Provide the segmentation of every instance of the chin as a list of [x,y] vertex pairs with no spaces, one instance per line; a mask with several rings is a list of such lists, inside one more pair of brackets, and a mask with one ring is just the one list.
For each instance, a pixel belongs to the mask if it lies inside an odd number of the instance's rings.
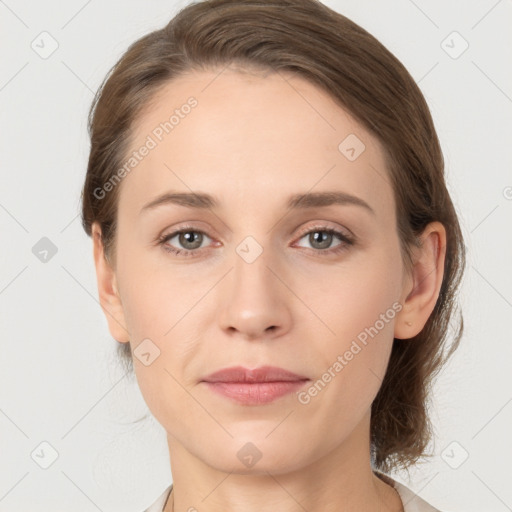
[[308,452],[304,451],[305,442],[298,446],[293,443],[287,442],[280,438],[271,439],[272,435],[268,436],[268,428],[264,435],[258,436],[235,436],[224,443],[214,442],[215,448],[210,445],[204,448],[209,451],[201,453],[197,451],[197,445],[195,452],[197,457],[216,470],[228,473],[244,475],[262,475],[286,473],[292,472],[312,462],[308,457]]

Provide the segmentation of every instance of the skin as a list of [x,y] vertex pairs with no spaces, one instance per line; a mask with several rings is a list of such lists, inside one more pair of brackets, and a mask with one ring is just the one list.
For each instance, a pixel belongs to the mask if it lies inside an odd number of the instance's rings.
[[[117,256],[111,266],[105,258],[97,222],[93,229],[94,255],[100,301],[112,336],[121,343],[130,343],[133,351],[147,337],[161,353],[148,367],[134,356],[136,378],[149,409],[166,430],[175,489],[164,510],[237,511],[403,511],[398,493],[371,472],[369,436],[371,403],[379,390],[394,338],[410,338],[420,332],[435,306],[443,276],[446,235],[441,223],[431,223],[422,235],[423,247],[414,252],[414,272],[406,274],[400,255],[393,196],[380,143],[320,89],[296,75],[248,72],[232,68],[189,73],[166,85],[138,118],[132,148],[139,148],[154,129],[193,95],[199,104],[122,180],[118,206]],[[267,364],[279,366],[316,381],[348,349],[355,338],[395,304],[403,307],[369,342],[308,404],[301,404],[294,392],[266,405],[240,405],[210,391],[200,380],[215,370],[236,365],[252,368]],[[356,205],[333,205],[294,211],[285,209],[288,196],[312,191],[345,191],[368,202],[375,215]],[[184,192],[207,192],[219,198],[219,208],[200,210],[170,203],[140,214],[142,206],[169,190]],[[190,257],[168,253],[155,240],[180,228],[186,223],[203,235],[199,248],[176,235],[167,245],[196,252]],[[326,253],[344,242],[335,236],[323,246],[306,233],[320,226],[354,234],[355,242],[336,255]],[[348,134],[355,134],[367,147],[355,161],[349,161],[337,148]],[[237,253],[236,248],[250,234],[264,251],[250,264]],[[251,468],[241,463],[236,453],[250,441],[263,455]]]

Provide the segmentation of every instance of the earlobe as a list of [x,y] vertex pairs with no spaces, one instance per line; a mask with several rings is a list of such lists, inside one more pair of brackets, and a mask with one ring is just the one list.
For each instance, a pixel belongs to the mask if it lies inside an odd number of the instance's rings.
[[400,339],[408,339],[417,335],[423,328],[431,314],[438,299],[444,275],[444,266],[446,250],[446,231],[443,225],[438,221],[430,223],[421,234],[421,247],[415,250],[415,259],[412,274],[406,281],[403,291],[401,303],[403,307],[396,319],[394,337]]
[[110,332],[113,338],[119,342],[124,343],[129,342],[129,334],[126,326],[123,308],[117,285],[117,279],[116,274],[106,257],[104,251],[101,234],[101,228],[96,221],[92,226],[93,252],[96,272],[99,301],[106,318]]

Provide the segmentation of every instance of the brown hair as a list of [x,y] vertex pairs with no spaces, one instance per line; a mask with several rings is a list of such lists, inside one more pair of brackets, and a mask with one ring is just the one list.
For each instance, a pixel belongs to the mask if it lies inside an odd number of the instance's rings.
[[[151,32],[132,44],[110,71],[97,92],[89,114],[90,153],[82,198],[82,225],[90,237],[92,222],[99,221],[106,258],[114,265],[117,202],[120,186],[115,187],[105,198],[98,199],[93,192],[110,180],[122,163],[130,145],[132,130],[138,116],[158,90],[183,73],[191,70],[214,69],[233,63],[242,67],[272,71],[292,71],[321,88],[382,142],[396,205],[397,228],[404,265],[411,271],[411,249],[418,244],[418,237],[429,222],[440,221],[446,229],[447,241],[443,280],[437,303],[423,330],[415,337],[407,340],[395,339],[386,375],[372,406],[371,427],[372,465],[382,471],[408,467],[424,455],[432,435],[432,427],[427,414],[427,402],[433,378],[458,345],[463,331],[463,319],[460,313],[451,344],[446,346],[450,320],[457,306],[456,295],[465,266],[465,247],[456,212],[445,183],[443,156],[428,106],[417,84],[398,59],[374,37],[352,21],[315,0],[207,0],[186,6],[162,29]],[[131,361],[130,345],[122,343],[122,354]]]

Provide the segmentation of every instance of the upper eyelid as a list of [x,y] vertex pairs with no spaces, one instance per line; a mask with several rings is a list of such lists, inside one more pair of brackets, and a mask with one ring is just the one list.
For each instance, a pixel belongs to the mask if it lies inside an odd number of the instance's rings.
[[337,227],[330,225],[319,222],[319,223],[312,225],[300,230],[299,236],[302,236],[311,232],[315,230],[322,231],[322,230],[329,231],[334,231],[339,232],[343,235],[349,237],[353,237],[352,232],[347,228],[343,228],[336,226]]
[[[348,232],[348,236],[352,235],[352,232],[348,228],[344,227],[342,228],[333,226],[327,223],[329,221],[317,221],[317,223],[311,226],[308,226],[300,230],[300,235],[307,233],[314,229],[323,230],[332,230],[339,231],[343,232],[344,230]],[[206,229],[193,226],[185,225],[174,228],[165,235],[163,234],[158,237],[161,237],[178,234],[182,232],[191,231],[199,232],[208,236],[211,238]]]
[[[339,233],[343,237],[345,237],[351,240],[354,238],[353,234],[346,228],[334,227],[328,224],[322,223],[320,221],[315,224],[304,228],[300,230],[297,240],[299,240],[313,231],[334,231]],[[191,231],[202,234],[213,240],[214,238],[207,233],[206,230],[192,226],[183,226],[172,230],[169,233],[158,236],[158,240],[162,240],[166,239],[167,242],[176,236],[184,232]],[[349,233],[344,233],[345,229]],[[194,250],[195,253],[197,250]]]

